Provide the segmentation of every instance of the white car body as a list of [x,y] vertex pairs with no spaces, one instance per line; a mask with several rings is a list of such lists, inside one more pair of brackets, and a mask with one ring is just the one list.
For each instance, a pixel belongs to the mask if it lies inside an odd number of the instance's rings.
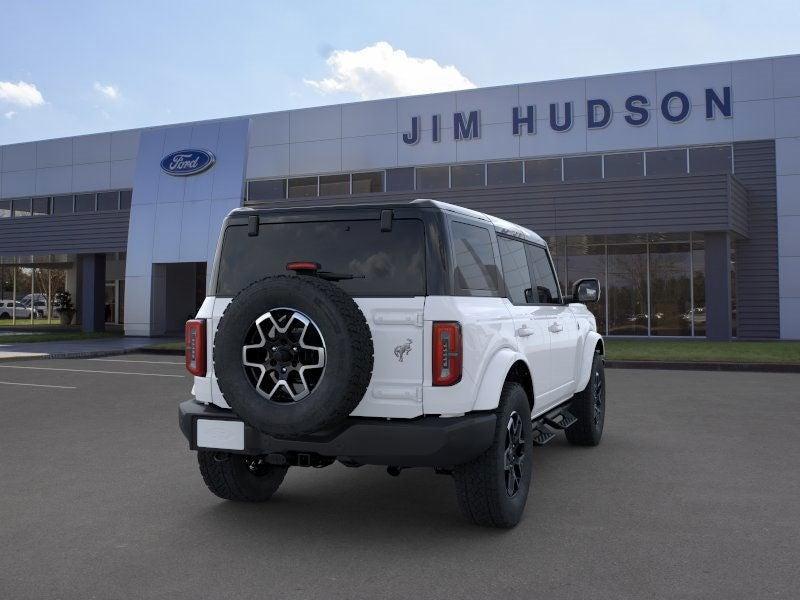
[[[427,296],[408,298],[353,298],[366,318],[372,333],[375,352],[371,384],[351,416],[408,419],[429,415],[456,417],[476,411],[492,410],[497,407],[503,385],[512,369],[522,366],[530,374],[533,396],[532,419],[540,416],[568,400],[587,385],[595,352],[604,348],[593,315],[583,304],[573,303],[515,305],[506,297]],[[433,321],[458,321],[462,326],[463,374],[459,382],[450,386],[433,386],[431,365]],[[498,233],[519,236],[546,247],[544,240],[532,231],[493,217],[444,203],[432,203],[453,215],[480,220]],[[208,351],[206,377],[195,377],[192,392],[198,402],[229,408],[214,375],[213,353]],[[212,349],[219,321],[232,298],[208,296],[201,306],[196,318],[206,320],[206,347]]]
[[30,319],[31,315],[30,309],[25,307],[20,301],[2,300],[0,303],[0,318],[10,318],[14,317],[18,319]]

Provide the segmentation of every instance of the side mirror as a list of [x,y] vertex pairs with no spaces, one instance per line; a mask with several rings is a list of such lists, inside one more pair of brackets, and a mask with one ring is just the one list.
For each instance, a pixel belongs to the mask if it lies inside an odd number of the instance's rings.
[[600,284],[598,279],[589,278],[579,280],[573,285],[572,296],[572,301],[581,303],[598,302],[600,298]]
[[526,288],[524,291],[524,295],[526,303],[530,304],[534,302],[532,288]]

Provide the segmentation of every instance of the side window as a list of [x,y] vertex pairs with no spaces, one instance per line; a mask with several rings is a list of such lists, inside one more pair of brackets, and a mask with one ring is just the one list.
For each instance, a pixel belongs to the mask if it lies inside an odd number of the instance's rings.
[[535,290],[534,295],[534,301],[539,303],[548,304],[553,304],[560,303],[560,295],[556,281],[547,252],[544,248],[531,244],[525,244],[529,267]]
[[513,304],[524,304],[532,302],[532,292],[531,277],[527,262],[525,245],[520,241],[498,236],[498,241],[504,278],[508,290],[509,298]]
[[491,236],[488,230],[482,227],[458,222],[452,222],[451,227],[455,257],[455,276],[456,286],[462,290],[474,291],[495,292],[498,288],[497,268],[493,249]]

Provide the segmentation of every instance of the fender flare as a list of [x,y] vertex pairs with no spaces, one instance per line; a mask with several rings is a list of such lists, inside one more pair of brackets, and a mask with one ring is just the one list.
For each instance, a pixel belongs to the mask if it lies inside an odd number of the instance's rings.
[[591,373],[591,368],[596,347],[600,344],[601,353],[604,353],[604,347],[601,335],[594,331],[590,331],[587,335],[583,345],[583,349],[580,364],[579,378],[576,383],[576,392],[583,390],[588,383]]
[[505,347],[495,353],[486,366],[473,405],[473,410],[495,410],[499,404],[500,394],[511,367],[518,361],[522,361],[531,370],[526,357],[518,351]]

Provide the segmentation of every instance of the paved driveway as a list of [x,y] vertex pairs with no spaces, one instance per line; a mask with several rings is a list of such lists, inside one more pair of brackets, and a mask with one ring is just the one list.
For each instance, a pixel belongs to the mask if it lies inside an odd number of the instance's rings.
[[523,523],[511,532],[473,527],[458,516],[451,479],[423,470],[409,470],[392,479],[380,467],[292,469],[274,500],[266,505],[239,505],[220,501],[207,492],[177,426],[177,403],[186,397],[190,384],[177,357],[127,356],[98,360],[31,361],[0,364],[0,598],[188,598],[345,598],[473,598],[622,599],[679,598],[726,599],[797,598],[800,540],[800,375],[609,370],[609,405],[604,442],[596,449],[573,449],[560,437],[535,453],[535,485]]

